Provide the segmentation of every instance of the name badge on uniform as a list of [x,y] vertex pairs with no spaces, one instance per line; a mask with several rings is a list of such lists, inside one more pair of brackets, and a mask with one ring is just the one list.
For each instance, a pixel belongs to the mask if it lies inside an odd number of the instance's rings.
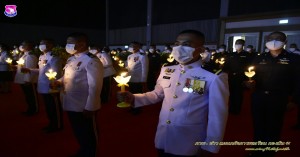
[[79,70],[80,64],[81,66],[82,62],[78,62],[76,68],[76,70]]
[[170,79],[172,77],[167,76],[163,76],[163,79]]
[[291,61],[286,58],[279,59],[279,62],[277,63],[282,64],[289,64],[289,61]]

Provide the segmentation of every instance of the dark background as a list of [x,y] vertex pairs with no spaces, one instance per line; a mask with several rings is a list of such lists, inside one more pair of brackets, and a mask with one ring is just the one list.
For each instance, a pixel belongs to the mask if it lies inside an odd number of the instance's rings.
[[[18,24],[41,25],[65,27],[84,28],[104,30],[105,28],[105,0],[83,0],[79,1],[71,0],[45,0],[41,1],[15,0],[0,1],[0,23],[13,23]],[[221,0],[153,0],[153,13],[152,22],[154,25],[198,20],[215,18],[219,18],[220,6]],[[145,26],[146,24],[147,8],[147,0],[109,0],[109,25],[110,29],[114,29],[123,28]],[[230,0],[229,7],[229,16],[235,16],[249,14],[300,9],[299,0]],[[4,6],[10,4],[16,4],[18,13],[16,17],[11,18],[4,16]]]

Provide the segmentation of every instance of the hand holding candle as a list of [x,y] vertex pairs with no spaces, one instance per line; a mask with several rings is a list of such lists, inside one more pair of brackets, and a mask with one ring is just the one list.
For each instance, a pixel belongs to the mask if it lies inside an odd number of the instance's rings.
[[[120,76],[114,77],[115,81],[117,82],[119,87],[121,87],[121,92],[125,92],[125,86],[130,86],[126,83],[128,83],[131,77],[132,76],[129,76],[125,77],[127,73],[126,72],[122,72]],[[120,107],[128,107],[131,105],[125,102],[120,102],[122,103],[118,103],[117,106]]]
[[255,68],[252,66],[247,69],[249,70],[245,72],[245,74],[249,79],[250,82],[251,80],[251,78],[255,75],[255,71],[251,71]]

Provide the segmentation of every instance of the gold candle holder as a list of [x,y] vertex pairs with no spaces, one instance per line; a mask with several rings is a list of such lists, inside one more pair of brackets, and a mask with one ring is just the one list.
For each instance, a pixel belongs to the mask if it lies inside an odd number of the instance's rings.
[[[120,76],[114,77],[115,81],[119,84],[116,86],[121,87],[121,92],[125,92],[125,86],[129,87],[129,85],[127,84],[129,81],[131,77],[131,76],[124,77],[128,74],[126,72],[122,72]],[[128,107],[131,105],[125,102],[121,102],[117,104],[117,107],[124,108],[124,107]]]

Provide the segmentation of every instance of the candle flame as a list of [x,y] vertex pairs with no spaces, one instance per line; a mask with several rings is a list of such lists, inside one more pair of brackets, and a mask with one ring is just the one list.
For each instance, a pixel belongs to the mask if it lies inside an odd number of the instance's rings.
[[167,61],[171,63],[172,62],[174,61],[174,58],[172,54],[170,54],[167,60]]
[[248,73],[246,70],[245,75],[249,78],[251,78],[255,75],[255,71],[253,71],[254,67],[252,66],[248,68]]
[[121,75],[116,77],[114,77],[115,81],[119,84],[117,85],[120,86],[124,85],[128,86],[128,84],[127,84],[129,81],[131,77],[131,76],[124,77],[128,74],[126,72],[122,72],[124,73],[121,73]]
[[51,69],[49,69],[48,72],[45,73],[45,75],[49,78],[47,79],[52,80],[56,79],[57,72],[56,72]]
[[25,61],[23,58],[21,58],[17,61],[18,65],[24,65]]
[[9,64],[13,63],[12,62],[12,59],[11,58],[7,58],[5,61]]

